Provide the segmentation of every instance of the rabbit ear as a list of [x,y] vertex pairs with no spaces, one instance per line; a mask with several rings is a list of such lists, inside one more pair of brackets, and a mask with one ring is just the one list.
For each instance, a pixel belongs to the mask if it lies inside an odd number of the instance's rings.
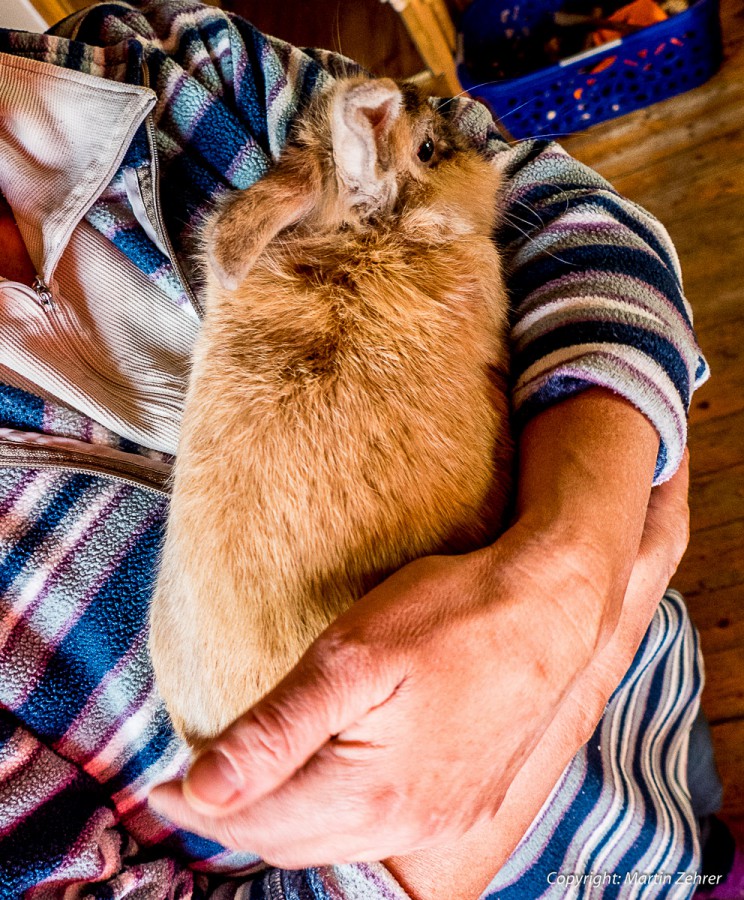
[[295,224],[312,211],[317,199],[318,176],[312,167],[294,164],[293,159],[280,164],[249,189],[233,193],[224,201],[205,229],[205,248],[208,265],[222,286],[229,290],[235,290],[251,269],[261,253],[272,239],[283,230]]
[[332,118],[332,135],[334,160],[341,179],[352,194],[361,195],[363,199],[382,201],[390,189],[390,170],[392,158],[389,139],[391,131],[401,112],[402,98],[400,88],[390,79],[380,79],[353,84],[341,90],[334,99]]

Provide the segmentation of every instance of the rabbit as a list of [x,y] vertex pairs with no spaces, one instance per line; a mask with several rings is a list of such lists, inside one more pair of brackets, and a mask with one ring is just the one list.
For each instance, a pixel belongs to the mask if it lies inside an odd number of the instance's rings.
[[507,305],[499,254],[492,240],[501,175],[409,84],[351,76],[337,81],[307,108],[275,167],[253,186],[220,202],[204,228],[205,317],[195,348],[176,463],[166,536],[151,612],[150,646],[156,681],[176,729],[196,752],[282,679],[326,626],[389,574],[421,555],[464,552],[484,546],[503,528],[510,490],[513,453],[507,394]]

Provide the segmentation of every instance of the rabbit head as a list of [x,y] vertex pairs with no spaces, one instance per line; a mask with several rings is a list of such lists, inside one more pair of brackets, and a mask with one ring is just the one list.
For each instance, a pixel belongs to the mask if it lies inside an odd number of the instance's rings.
[[296,124],[293,136],[275,168],[251,189],[228,196],[206,228],[206,255],[209,266],[223,288],[236,289],[267,245],[279,232],[300,225],[316,234],[344,229],[394,227],[416,239],[440,240],[468,233],[489,234],[493,227],[499,179],[498,169],[469,146],[465,138],[430,104],[413,84],[358,77],[339,80],[312,102]]

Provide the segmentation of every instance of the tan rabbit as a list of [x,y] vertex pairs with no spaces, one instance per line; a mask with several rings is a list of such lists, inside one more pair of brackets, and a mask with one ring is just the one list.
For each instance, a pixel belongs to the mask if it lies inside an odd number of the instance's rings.
[[179,449],[167,536],[151,614],[151,648],[157,682],[178,731],[197,749],[281,680],[326,626],[378,582],[410,560],[426,554],[460,552],[483,546],[500,528],[506,503],[512,457],[506,394],[506,304],[498,254],[491,240],[500,176],[410,85],[357,78],[335,82],[307,111],[276,167],[251,189],[231,195],[206,226],[205,241],[208,274],[206,315],[195,352]]

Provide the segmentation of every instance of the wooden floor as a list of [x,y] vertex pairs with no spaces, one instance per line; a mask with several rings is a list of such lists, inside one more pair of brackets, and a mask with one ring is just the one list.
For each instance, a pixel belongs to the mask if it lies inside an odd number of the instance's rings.
[[721,71],[707,84],[687,94],[562,141],[570,152],[605,175],[619,191],[649,209],[667,225],[680,255],[687,297],[692,304],[699,341],[712,369],[712,379],[694,396],[690,423],[692,532],[689,550],[673,583],[684,595],[701,636],[708,677],[702,704],[711,722],[719,766],[725,785],[725,812],[744,817],[744,15],[741,0],[722,0],[725,58]]

